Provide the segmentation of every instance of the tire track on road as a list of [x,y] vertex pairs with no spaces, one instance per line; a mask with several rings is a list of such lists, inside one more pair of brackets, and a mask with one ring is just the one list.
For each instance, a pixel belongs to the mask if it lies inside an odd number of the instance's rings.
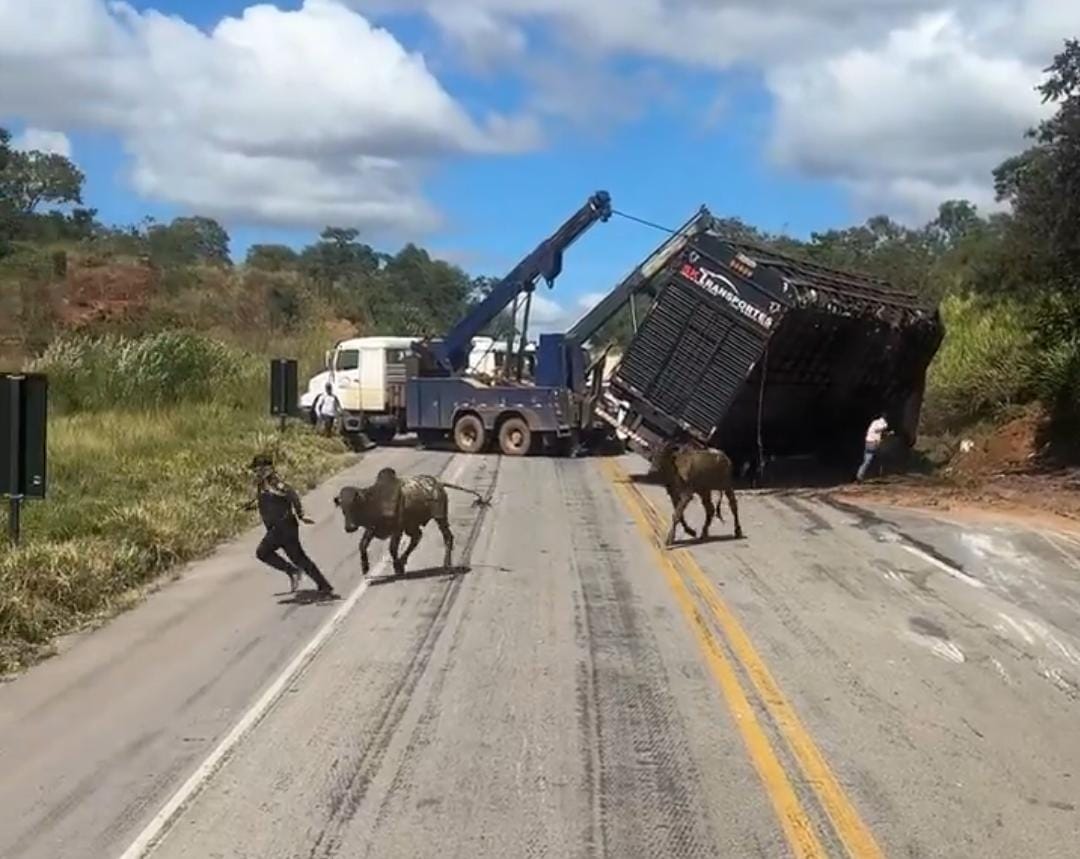
[[559,460],[555,463],[564,505],[574,526],[569,529],[583,606],[579,628],[584,634],[584,664],[580,664],[583,739],[591,760],[586,762],[587,787],[594,810],[595,830],[586,836],[591,855],[598,857],[720,857],[702,798],[704,793],[658,647],[648,620],[636,605],[636,596],[619,560],[619,550],[606,542],[598,512],[599,500],[587,482],[586,463]]
[[[339,775],[332,790],[329,814],[308,854],[309,859],[328,859],[335,856],[341,842],[344,828],[360,809],[413,700],[412,696],[428,667],[434,650],[446,627],[448,617],[460,593],[463,576],[459,574],[452,577],[440,594],[435,595],[436,604],[429,621],[400,677],[385,697],[381,717],[366,736],[367,744],[363,752],[348,763],[347,769]],[[481,507],[474,518],[457,565],[466,567],[490,507]],[[489,499],[497,484],[501,460],[497,455],[486,494]],[[452,459],[435,475],[441,479]],[[487,463],[481,461],[481,477]]]

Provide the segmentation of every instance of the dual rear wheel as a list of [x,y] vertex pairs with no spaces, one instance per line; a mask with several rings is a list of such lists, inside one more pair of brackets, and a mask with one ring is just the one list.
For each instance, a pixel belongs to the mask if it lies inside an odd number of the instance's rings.
[[[532,434],[526,421],[520,417],[512,416],[501,422],[497,432],[499,451],[506,456],[524,456],[532,447]],[[461,451],[467,453],[480,453],[485,447],[488,440],[488,432],[477,415],[467,414],[460,417],[454,425],[453,436],[456,447]]]

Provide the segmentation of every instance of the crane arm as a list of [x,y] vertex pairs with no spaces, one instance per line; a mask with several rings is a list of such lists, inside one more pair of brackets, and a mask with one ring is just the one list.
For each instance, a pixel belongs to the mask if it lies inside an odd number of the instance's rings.
[[441,339],[427,346],[436,364],[444,371],[450,373],[460,372],[466,368],[473,338],[479,334],[523,291],[531,291],[539,277],[543,277],[550,287],[561,272],[563,252],[597,221],[607,221],[612,213],[610,197],[606,191],[598,191],[556,231],[519,262],[511,272],[498,282],[485,298]]

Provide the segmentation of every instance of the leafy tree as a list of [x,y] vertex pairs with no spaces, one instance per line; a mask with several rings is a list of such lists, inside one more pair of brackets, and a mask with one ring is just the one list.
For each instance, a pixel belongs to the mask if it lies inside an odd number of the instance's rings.
[[83,173],[65,156],[54,153],[12,151],[5,145],[6,151],[2,158],[4,165],[0,173],[0,197],[19,215],[26,216],[32,214],[42,202],[61,204],[82,204],[82,189],[85,179]]
[[201,263],[226,267],[232,265],[229,253],[229,234],[215,219],[200,216],[176,218],[167,225],[150,225],[147,231],[147,240],[150,256],[158,266],[183,266]]
[[278,244],[256,244],[249,248],[246,258],[246,266],[266,271],[279,271],[296,268],[301,256],[290,247]]
[[1038,88],[1044,103],[1052,101],[1059,105],[1056,113],[1026,134],[1036,142],[1027,151],[1007,160],[993,172],[998,199],[1010,202],[1019,227],[1031,243],[1037,255],[1047,254],[1059,268],[1061,282],[1075,290],[1080,283],[1080,41],[1071,38],[1046,70],[1048,77]]
[[10,147],[11,133],[6,129],[0,126],[0,171],[5,170],[12,156],[12,151]]

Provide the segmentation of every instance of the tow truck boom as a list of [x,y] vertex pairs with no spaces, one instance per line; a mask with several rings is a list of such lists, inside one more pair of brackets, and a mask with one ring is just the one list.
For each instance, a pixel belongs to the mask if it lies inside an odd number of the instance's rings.
[[550,288],[562,270],[563,252],[597,221],[607,221],[612,213],[610,195],[605,191],[596,191],[587,202],[550,236],[519,262],[513,270],[497,283],[487,296],[440,340],[420,345],[421,352],[427,352],[433,360],[435,374],[457,375],[466,369],[472,341],[522,292],[532,292],[538,278],[543,277]]

